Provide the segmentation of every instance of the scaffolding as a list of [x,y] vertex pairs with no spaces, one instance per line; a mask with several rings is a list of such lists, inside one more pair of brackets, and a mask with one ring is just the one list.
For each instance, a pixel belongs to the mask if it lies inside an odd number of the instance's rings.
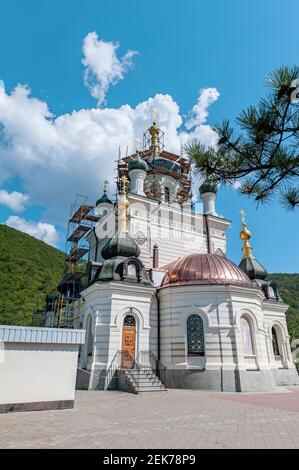
[[75,199],[71,206],[68,220],[65,250],[65,272],[63,277],[57,287],[57,294],[48,294],[46,298],[46,303],[44,309],[36,309],[33,313],[33,323],[36,325],[59,328],[80,328],[80,310],[82,302],[80,294],[86,284],[87,266],[89,250],[88,236],[100,218],[94,214],[94,206],[87,203],[87,196],[77,194]]

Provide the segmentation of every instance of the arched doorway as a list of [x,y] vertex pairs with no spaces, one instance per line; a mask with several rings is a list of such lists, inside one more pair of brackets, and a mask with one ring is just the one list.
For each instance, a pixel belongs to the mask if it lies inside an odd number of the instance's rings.
[[125,353],[122,359],[122,364],[124,368],[128,360],[128,356],[126,352],[130,355],[131,358],[135,360],[136,354],[136,321],[133,315],[130,314],[125,316],[123,324],[122,339],[122,349]]

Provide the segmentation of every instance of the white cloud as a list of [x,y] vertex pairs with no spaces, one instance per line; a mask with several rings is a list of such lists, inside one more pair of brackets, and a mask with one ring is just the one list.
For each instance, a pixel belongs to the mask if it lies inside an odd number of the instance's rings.
[[105,97],[110,86],[115,84],[124,78],[124,74],[133,66],[132,59],[138,52],[129,50],[123,57],[119,59],[116,52],[119,46],[119,43],[109,42],[99,39],[96,33],[92,32],[87,35],[83,42],[83,52],[84,56],[82,62],[85,67],[84,76],[84,82],[89,89],[93,97],[97,99],[99,106],[105,103]]
[[38,204],[44,208],[43,219],[51,223],[65,223],[71,202],[76,192],[87,195],[91,202],[95,201],[100,191],[102,181],[107,178],[112,182],[115,175],[115,163],[120,145],[123,155],[127,145],[132,152],[135,138],[140,137],[151,122],[151,109],[154,105],[159,110],[159,125],[165,133],[165,144],[167,149],[174,152],[180,152],[180,143],[196,137],[205,145],[214,145],[217,140],[216,134],[206,122],[208,106],[216,97],[216,93],[212,94],[202,90],[197,103],[194,107],[191,115],[184,124],[178,105],[170,95],[158,94],[140,103],[135,107],[126,104],[118,108],[103,108],[83,109],[54,117],[46,103],[31,96],[28,86],[19,85],[10,93],[5,91],[4,84],[0,81],[0,180],[4,181],[16,176],[23,182],[22,190],[29,195],[31,204]]
[[[157,94],[140,103],[135,108],[126,103],[118,108],[101,108],[83,109],[56,116],[50,111],[46,102],[33,97],[28,86],[19,84],[10,93],[5,90],[4,82],[0,81],[0,184],[15,176],[21,181],[23,194],[14,192],[10,194],[2,192],[2,200],[13,210],[22,210],[29,198],[31,203],[43,207],[42,219],[52,223],[65,224],[71,202],[76,193],[86,194],[92,202],[96,200],[103,180],[108,178],[112,183],[115,176],[115,162],[120,146],[123,156],[127,146],[129,152],[134,152],[134,139],[142,137],[143,133],[151,124],[151,107],[156,107],[159,112],[159,126],[165,133],[165,148],[179,154],[181,144],[195,138],[206,145],[217,145],[217,135],[207,123],[208,107],[219,98],[219,93],[214,87],[201,90],[197,101],[188,117],[183,119],[178,105],[169,94]],[[83,46],[85,73],[85,81],[100,104],[104,102],[108,88],[123,78],[125,73],[132,64],[132,58],[137,52],[129,51],[121,58],[117,57],[118,44],[101,40],[94,32],[85,37]],[[115,193],[115,185],[110,189]]]
[[18,216],[10,216],[5,223],[7,225],[21,231],[33,236],[34,237],[41,240],[50,245],[56,246],[58,239],[58,234],[56,230],[55,226],[47,223],[29,221],[25,219]]
[[10,193],[6,190],[0,189],[0,204],[1,204],[16,212],[20,212],[24,210],[29,199],[29,195],[14,191]]
[[208,115],[208,107],[215,102],[219,98],[220,94],[216,88],[206,88],[201,90],[198,99],[197,103],[192,108],[191,116],[186,123],[185,126],[188,130],[206,123]]

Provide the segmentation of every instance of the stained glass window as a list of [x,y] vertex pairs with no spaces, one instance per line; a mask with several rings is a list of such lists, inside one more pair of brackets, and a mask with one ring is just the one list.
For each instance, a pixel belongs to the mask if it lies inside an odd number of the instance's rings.
[[124,320],[124,326],[135,326],[135,318],[131,315],[127,315]]
[[277,335],[276,331],[274,327],[272,327],[272,344],[274,356],[280,356],[280,353],[279,348]]
[[189,317],[187,321],[188,348],[188,355],[204,355],[204,340],[203,321],[199,315],[194,314]]
[[249,355],[254,355],[252,341],[251,330],[249,322],[246,318],[242,317],[240,322],[242,339],[243,346],[243,350],[244,354]]

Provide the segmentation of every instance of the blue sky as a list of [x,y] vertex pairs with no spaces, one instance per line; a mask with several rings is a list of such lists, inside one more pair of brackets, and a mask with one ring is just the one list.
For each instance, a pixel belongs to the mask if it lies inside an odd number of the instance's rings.
[[[81,145],[79,138],[82,127],[82,110],[94,110],[98,104],[83,80],[83,42],[89,33],[96,32],[98,39],[108,42],[118,42],[117,57],[123,57],[129,50],[138,52],[118,83],[109,87],[102,107],[107,109],[103,119],[125,104],[131,107],[125,111],[125,119],[137,105],[158,94],[169,95],[180,108],[179,114],[186,119],[197,100],[200,90],[204,88],[216,88],[221,95],[209,106],[206,124],[212,124],[225,118],[234,119],[243,108],[255,103],[265,94],[264,79],[269,72],[282,65],[293,65],[298,61],[297,2],[290,0],[286,7],[280,0],[217,0],[212,2],[195,0],[132,1],[74,0],[11,0],[2,2],[0,22],[0,78],[4,83],[7,97],[11,95],[17,84],[29,85],[31,92],[30,98],[45,104],[56,118],[74,112],[71,120],[63,119],[60,143],[55,134],[41,124],[36,147],[32,142],[41,120],[35,120],[32,108],[37,105],[39,113],[46,114],[34,101],[28,108],[26,99],[15,97],[13,109],[8,98],[4,119],[17,150],[15,154],[0,153],[0,160],[11,159],[2,169],[0,188],[10,193],[14,191],[31,196],[21,212],[0,204],[0,223],[15,215],[34,224],[43,223],[56,226],[59,233],[58,246],[63,247],[63,222],[67,217],[69,205],[75,193],[87,191],[92,199],[98,192],[109,167],[101,172],[101,158],[110,160],[112,167],[114,147],[116,158],[119,115],[109,122],[109,133],[115,128],[115,140],[111,136],[107,145],[107,155],[94,153],[93,159],[89,159],[86,147],[86,131]],[[220,190],[217,203],[218,211],[233,222],[228,241],[228,256],[238,263],[241,255],[241,242],[238,236],[240,225],[239,211],[243,207],[247,213],[248,225],[253,234],[252,241],[255,255],[270,272],[298,272],[299,251],[297,244],[299,224],[298,212],[288,213],[276,203],[259,209],[235,190]],[[48,148],[53,149],[55,154],[47,160],[48,167],[43,171],[44,160],[37,161],[40,155],[44,155],[43,136]],[[82,189],[80,185],[80,164],[94,169],[84,171]],[[143,117],[134,113],[135,129],[141,127]],[[62,137],[65,127],[70,134],[66,143]],[[175,108],[168,103],[164,110]],[[122,137],[120,144],[125,145],[125,137]],[[39,225],[38,234],[45,228]],[[131,136],[127,145],[132,146]],[[83,154],[80,161],[80,146]]]

